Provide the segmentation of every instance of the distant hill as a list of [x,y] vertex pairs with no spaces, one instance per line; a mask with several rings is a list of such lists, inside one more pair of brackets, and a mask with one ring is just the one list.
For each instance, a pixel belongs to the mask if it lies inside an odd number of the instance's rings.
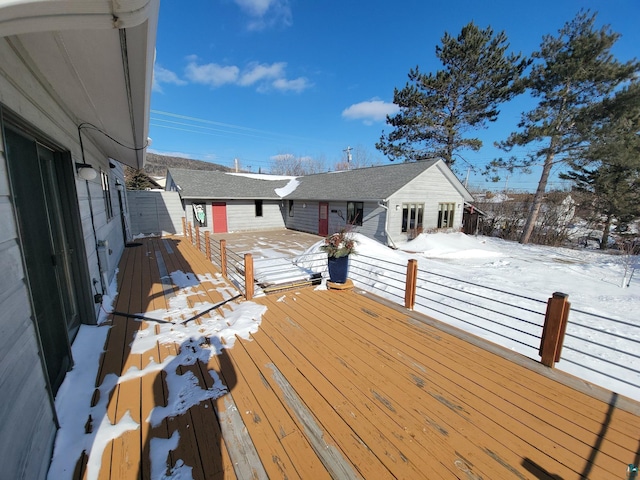
[[147,153],[145,162],[144,171],[147,175],[165,177],[168,168],[180,168],[193,170],[222,171],[227,172],[233,169],[219,164],[179,157],[161,155],[153,153]]

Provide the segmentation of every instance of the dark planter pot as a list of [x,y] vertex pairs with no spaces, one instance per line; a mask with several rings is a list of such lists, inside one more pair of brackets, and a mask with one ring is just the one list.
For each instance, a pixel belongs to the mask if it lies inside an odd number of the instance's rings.
[[334,283],[343,284],[346,282],[348,273],[349,263],[349,255],[337,258],[333,257],[328,257],[328,269],[329,273],[330,281]]

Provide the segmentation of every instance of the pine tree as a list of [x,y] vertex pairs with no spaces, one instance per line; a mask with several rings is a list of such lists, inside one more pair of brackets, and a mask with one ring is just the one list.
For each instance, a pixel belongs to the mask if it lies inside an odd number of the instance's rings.
[[394,89],[394,103],[400,107],[400,113],[387,117],[387,123],[395,129],[389,134],[383,133],[376,147],[392,160],[403,158],[407,161],[428,159],[437,156],[442,157],[449,166],[454,165],[454,157],[460,150],[469,149],[476,151],[482,147],[482,140],[464,135],[470,130],[484,128],[499,117],[498,106],[518,93],[520,87],[518,81],[528,62],[519,54],[507,54],[508,45],[506,34],[502,32],[496,35],[490,27],[481,30],[472,22],[463,27],[457,38],[445,33],[441,40],[442,45],[436,47],[436,55],[444,66],[443,70],[427,74],[421,73],[418,66],[408,72],[409,81],[403,89]]
[[594,199],[593,208],[596,215],[603,218],[602,235],[600,245],[601,250],[607,248],[611,226],[614,221],[621,227],[640,217],[640,130],[640,82],[636,81],[626,88],[622,89],[611,99],[607,99],[585,112],[590,121],[578,122],[588,125],[589,129],[585,134],[589,135],[590,141],[582,157],[570,161],[571,170],[560,177],[574,181],[578,190],[591,193]]
[[521,130],[510,135],[507,140],[497,144],[507,152],[516,146],[532,145],[533,150],[523,162],[513,157],[507,160],[498,159],[491,164],[492,169],[506,168],[511,171],[515,168],[527,169],[534,164],[543,164],[542,172],[520,242],[528,243],[536,223],[552,167],[569,159],[583,156],[583,151],[588,145],[588,136],[584,135],[584,122],[589,121],[585,112],[609,96],[622,83],[632,78],[639,69],[639,65],[635,60],[622,64],[612,56],[611,49],[619,37],[606,26],[596,31],[595,26],[596,15],[581,11],[572,21],[567,22],[556,37],[548,35],[544,37],[539,51],[533,54],[534,64],[526,80],[526,85],[533,97],[541,99],[536,108],[524,114],[518,126]]
[[127,190],[145,190],[149,188],[154,188],[154,184],[146,173],[142,170],[137,170],[127,166],[125,173],[125,181]]

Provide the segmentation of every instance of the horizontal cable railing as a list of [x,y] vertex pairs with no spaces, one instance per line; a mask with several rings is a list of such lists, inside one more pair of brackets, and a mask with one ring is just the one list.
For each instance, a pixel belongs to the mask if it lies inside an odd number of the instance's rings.
[[[571,308],[562,355],[563,368],[575,375],[584,377],[588,373],[590,377],[597,376],[602,379],[620,386],[622,390],[632,388],[637,389],[640,384],[640,324],[612,318],[574,308]],[[623,329],[625,334],[618,333]]]
[[[411,283],[408,274],[410,264],[382,259],[361,254],[350,256],[349,277],[357,287],[424,314],[536,360],[540,361],[544,336],[551,299],[539,298],[499,288],[487,286],[427,270],[418,266],[414,278],[414,302],[408,307],[407,300]],[[601,379],[599,383],[611,390],[637,398],[640,384],[640,323],[629,322],[569,307],[564,336],[560,333],[556,361],[560,361],[560,368],[580,378]],[[247,280],[256,286],[261,294],[275,285],[294,285],[311,283],[327,276],[327,255],[323,252],[302,254],[295,257],[278,257],[251,259],[252,273],[249,280],[245,277],[245,256],[227,248],[224,240],[218,242],[210,240],[209,236],[189,229],[192,244],[200,249],[223,273],[241,292],[247,293]]]
[[517,293],[485,286],[423,270],[418,269],[418,278],[415,309],[431,316],[436,316],[458,327],[535,359],[537,360],[546,309],[546,301],[532,298]]
[[244,260],[243,256],[229,249],[226,249],[226,270],[227,278],[242,292],[246,292]]
[[350,258],[350,270],[349,277],[365,290],[372,292],[396,302],[402,304],[404,300],[406,280],[406,263],[402,264],[376,258],[361,254],[357,254]]
[[210,250],[211,254],[210,261],[220,269],[222,269],[221,253],[221,249],[220,242],[217,242],[210,239],[209,244],[210,242]]

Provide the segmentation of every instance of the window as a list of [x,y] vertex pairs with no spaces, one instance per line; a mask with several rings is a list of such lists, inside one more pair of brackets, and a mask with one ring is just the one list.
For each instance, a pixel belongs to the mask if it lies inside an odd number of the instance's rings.
[[348,201],[347,204],[347,222],[349,225],[362,226],[363,216],[363,202],[356,202]]
[[103,196],[105,204],[105,209],[107,220],[110,220],[113,216],[113,209],[111,196],[110,187],[109,175],[103,171],[101,171],[101,177],[103,193]]
[[293,200],[289,200],[288,203],[288,213],[289,217],[293,217],[294,215],[294,202]]
[[423,221],[424,203],[406,203],[402,205],[402,232],[406,232],[421,233],[423,225]]
[[455,207],[455,203],[440,203],[438,209],[438,217],[437,228],[450,228],[453,226]]
[[263,200],[255,200],[255,216],[258,217],[262,217],[263,215]]

